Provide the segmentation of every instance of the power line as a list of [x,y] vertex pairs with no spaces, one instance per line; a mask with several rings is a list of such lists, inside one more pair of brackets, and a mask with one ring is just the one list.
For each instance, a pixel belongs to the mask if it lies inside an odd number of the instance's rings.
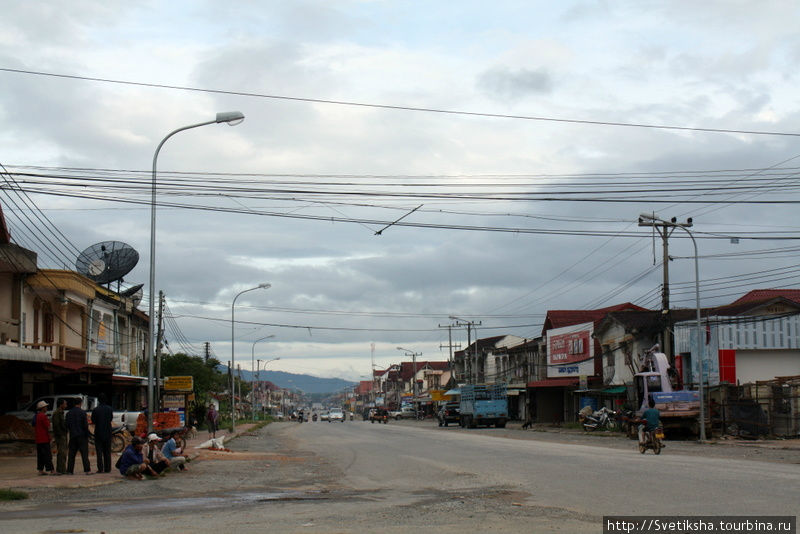
[[288,101],[402,111],[419,112],[461,116],[566,123],[586,125],[641,128],[680,131],[758,135],[800,137],[800,133],[767,131],[710,128],[607,121],[572,119],[538,116],[504,114],[397,105],[313,98],[248,92],[243,91],[210,89],[195,87],[132,81],[126,80],[64,74],[40,71],[6,68],[0,68],[0,71],[19,74],[123,85],[206,93],[270,99]]

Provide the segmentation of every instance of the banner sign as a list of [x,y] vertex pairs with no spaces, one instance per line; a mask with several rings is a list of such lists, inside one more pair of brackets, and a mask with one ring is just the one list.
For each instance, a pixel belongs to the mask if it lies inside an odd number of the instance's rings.
[[592,338],[593,328],[593,323],[589,322],[561,328],[553,329],[547,331],[548,362],[547,377],[577,377],[581,375],[594,376],[594,343]]
[[164,384],[164,390],[169,391],[185,391],[189,392],[193,391],[193,376],[171,376],[169,377],[165,377]]

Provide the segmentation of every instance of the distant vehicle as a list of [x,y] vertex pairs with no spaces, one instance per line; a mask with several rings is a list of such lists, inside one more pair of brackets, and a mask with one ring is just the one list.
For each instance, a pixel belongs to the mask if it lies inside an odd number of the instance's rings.
[[329,412],[325,411],[320,414],[320,421],[329,421]]
[[448,426],[449,423],[458,423],[460,420],[460,402],[446,402],[440,409],[437,415],[439,426]]
[[344,413],[339,409],[332,409],[328,414],[328,422],[340,421],[344,423],[345,419]]
[[461,398],[459,423],[463,427],[474,428],[478,425],[490,426],[494,425],[499,428],[505,427],[508,414],[507,392],[505,384],[464,385],[460,389]]
[[403,419],[414,419],[417,415],[415,410],[413,406],[408,404],[402,405],[400,410],[389,411],[389,417],[396,420]]
[[385,408],[372,408],[370,412],[369,418],[371,423],[375,423],[376,421],[379,423],[383,422],[385,425],[388,421],[389,413]]
[[82,409],[89,412],[98,405],[98,398],[80,394],[58,394],[39,397],[32,401],[21,410],[7,412],[7,414],[29,422],[33,420],[33,416],[37,412],[35,407],[38,402],[43,401],[48,404],[47,413],[48,417],[52,417],[53,412],[57,406],[56,403],[63,399],[67,399],[69,408],[71,401],[80,401]]

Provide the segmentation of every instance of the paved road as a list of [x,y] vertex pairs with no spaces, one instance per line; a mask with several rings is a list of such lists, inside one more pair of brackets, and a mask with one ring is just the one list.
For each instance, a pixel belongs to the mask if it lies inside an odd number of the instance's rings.
[[639,454],[632,443],[595,439],[595,445],[556,442],[548,439],[506,439],[507,432],[477,431],[416,424],[322,423],[279,423],[231,442],[235,453],[220,453],[217,459],[193,463],[189,473],[178,473],[153,481],[120,483],[100,488],[39,490],[29,502],[0,504],[0,532],[57,532],[67,528],[89,532],[159,532],[168,526],[180,532],[345,532],[406,532],[422,529],[444,532],[601,532],[601,516],[614,514],[705,515],[798,515],[797,489],[800,485],[800,465],[686,454],[681,446],[666,449],[660,456]]

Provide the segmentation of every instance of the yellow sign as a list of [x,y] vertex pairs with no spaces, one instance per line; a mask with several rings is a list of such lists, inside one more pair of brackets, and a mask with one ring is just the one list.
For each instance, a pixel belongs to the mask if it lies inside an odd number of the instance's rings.
[[172,376],[170,377],[165,377],[164,384],[164,389],[168,391],[193,391],[193,376]]
[[451,396],[447,395],[444,395],[445,390],[430,390],[431,400],[435,402],[447,401],[451,399]]

